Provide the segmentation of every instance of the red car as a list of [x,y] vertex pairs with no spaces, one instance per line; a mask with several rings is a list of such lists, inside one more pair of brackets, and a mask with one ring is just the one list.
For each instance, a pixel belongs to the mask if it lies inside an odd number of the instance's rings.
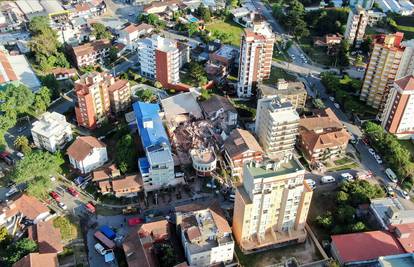
[[128,220],[128,224],[129,226],[133,226],[139,224],[144,223],[144,220],[140,218],[131,218],[129,219]]
[[85,206],[88,211],[92,213],[95,213],[96,209],[94,205],[92,205],[94,204],[90,202],[85,205]]
[[58,202],[62,201],[61,200],[60,196],[55,192],[53,191],[51,191],[50,194],[51,197]]
[[74,188],[72,187],[68,187],[67,190],[72,196],[76,197],[80,196],[79,195],[78,191]]

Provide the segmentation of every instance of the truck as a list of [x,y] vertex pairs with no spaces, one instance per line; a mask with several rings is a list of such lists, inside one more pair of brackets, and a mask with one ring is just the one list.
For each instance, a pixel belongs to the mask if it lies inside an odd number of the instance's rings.
[[105,236],[111,240],[115,239],[116,235],[116,234],[109,226],[105,225],[104,225],[99,228],[99,229]]
[[98,230],[98,231],[95,232],[94,237],[102,244],[108,249],[113,249],[115,247],[115,243],[111,240],[106,237],[102,232]]

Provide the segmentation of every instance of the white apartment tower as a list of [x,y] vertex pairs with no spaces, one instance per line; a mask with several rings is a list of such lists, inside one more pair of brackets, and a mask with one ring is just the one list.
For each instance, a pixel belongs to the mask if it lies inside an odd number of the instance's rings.
[[262,21],[260,18],[256,18],[251,28],[246,29],[241,41],[240,52],[240,59],[238,79],[237,90],[238,97],[252,97],[252,91],[257,83],[269,78],[271,71],[272,55],[273,51],[274,39],[275,37],[271,29],[266,22]]
[[138,41],[139,60],[141,68],[141,74],[145,77],[159,81],[164,87],[168,86],[170,84],[175,84],[179,82],[180,54],[176,41],[162,37],[154,34],[152,37]]
[[278,96],[273,98],[266,98],[258,100],[255,128],[255,132],[261,146],[269,157],[274,158],[282,159],[290,156],[294,148],[294,146],[298,132],[299,120],[299,116],[293,105],[289,102],[283,102],[283,104]]
[[33,122],[31,131],[34,143],[37,147],[45,149],[53,153],[59,149],[63,148],[66,143],[72,140],[72,133],[71,124],[67,122],[65,116],[61,114],[54,112],[50,113],[46,111],[37,122]]
[[363,40],[364,34],[365,36],[365,31],[369,21],[369,15],[367,11],[368,10],[366,10],[360,6],[355,6],[357,7],[352,7],[348,17],[344,38],[352,45],[352,44],[359,45]]

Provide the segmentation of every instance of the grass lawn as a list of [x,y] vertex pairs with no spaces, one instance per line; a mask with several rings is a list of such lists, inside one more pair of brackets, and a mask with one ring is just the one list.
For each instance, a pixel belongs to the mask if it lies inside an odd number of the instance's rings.
[[79,224],[72,221],[71,222],[71,218],[62,216],[61,216],[54,218],[53,223],[54,227],[59,228],[61,235],[63,241],[69,241],[77,238],[78,237],[78,233],[80,233]]
[[319,241],[326,240],[330,239],[330,235],[329,231],[317,225],[315,221],[316,217],[329,211],[334,211],[336,203],[335,201],[336,197],[336,192],[326,192],[314,191],[312,198],[312,204],[310,207],[307,219],[307,222],[312,229],[316,236]]
[[232,45],[236,46],[240,46],[240,43],[241,37],[243,33],[243,28],[237,24],[230,20],[223,21],[219,20],[217,20],[206,25],[206,29],[214,34],[214,32],[220,33],[224,33],[229,34],[229,43]]
[[412,157],[414,157],[414,143],[410,140],[399,140],[400,144],[410,151]]
[[263,81],[264,84],[271,85],[275,85],[277,81],[277,80],[282,78],[288,81],[296,81],[296,76],[290,74],[284,70],[283,69],[272,66],[271,69],[271,73],[269,79]]
[[310,38],[302,38],[300,42],[300,46],[303,50],[311,59],[313,61],[320,64],[327,65],[332,65],[332,62],[330,58],[326,53],[326,52],[325,48],[319,47],[314,47],[313,44],[313,40]]

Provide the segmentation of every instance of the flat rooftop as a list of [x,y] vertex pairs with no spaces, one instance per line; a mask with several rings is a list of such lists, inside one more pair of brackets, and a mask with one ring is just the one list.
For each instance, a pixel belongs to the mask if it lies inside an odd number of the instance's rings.
[[258,179],[267,178],[283,175],[300,171],[304,171],[303,167],[297,159],[293,157],[292,159],[283,162],[281,161],[278,162],[269,160],[262,163],[251,164],[247,169],[253,177]]
[[228,59],[234,58],[235,52],[238,53],[238,49],[232,46],[228,45],[224,45],[214,53],[217,55]]
[[406,253],[408,254],[404,254],[392,256],[379,257],[379,262],[381,267],[410,267],[414,266],[414,254]]
[[195,161],[198,163],[202,163],[207,164],[212,162],[216,160],[216,157],[214,153],[211,149],[193,149],[191,152],[192,157],[193,161]]

